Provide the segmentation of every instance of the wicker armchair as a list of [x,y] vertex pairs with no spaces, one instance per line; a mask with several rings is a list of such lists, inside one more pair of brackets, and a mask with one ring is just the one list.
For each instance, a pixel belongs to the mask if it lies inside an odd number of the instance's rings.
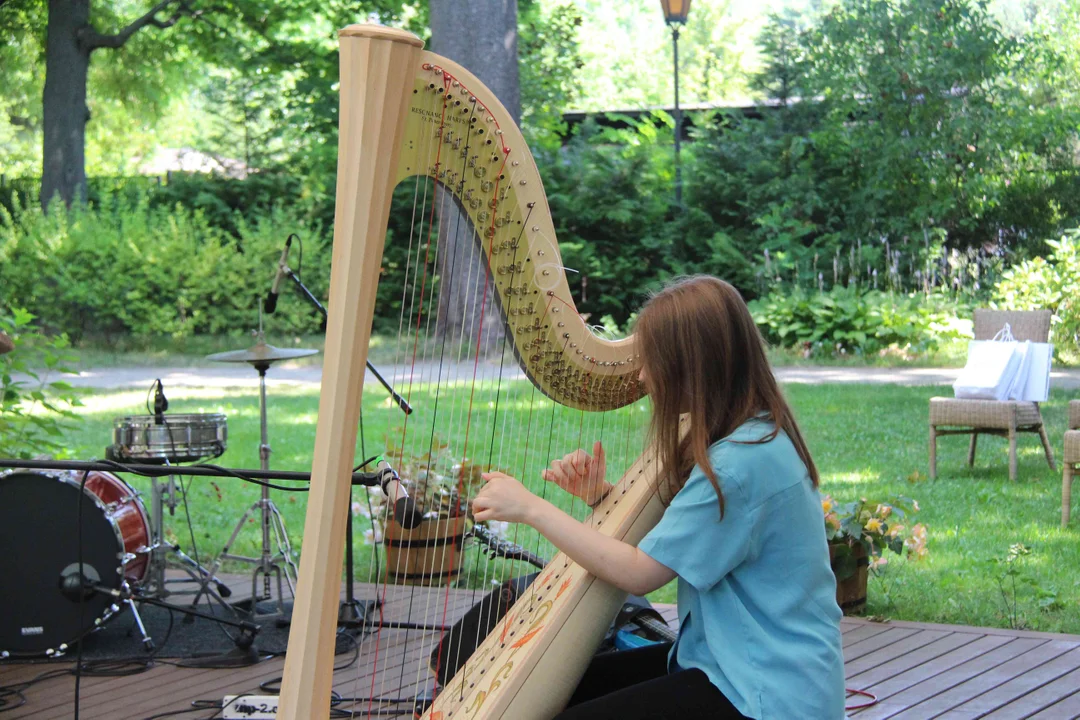
[[[1009,438],[1009,479],[1015,481],[1017,473],[1017,435],[1022,432],[1039,433],[1048,463],[1056,471],[1053,455],[1037,402],[1029,402],[981,400],[938,397],[930,399],[930,477],[935,478],[937,473],[936,452],[938,435],[971,434],[968,458],[969,467],[974,465],[977,439],[980,434],[997,435]],[[977,309],[974,314],[974,335],[976,340],[989,340],[1008,322],[1013,336],[1017,341],[1048,342],[1052,312],[1047,310],[1029,311],[1000,311]]]
[[1072,482],[1075,472],[1075,465],[1080,464],[1080,421],[1080,400],[1070,400],[1069,405],[1069,425],[1064,437],[1064,447],[1062,497],[1062,527],[1066,527],[1070,519],[1071,496]]

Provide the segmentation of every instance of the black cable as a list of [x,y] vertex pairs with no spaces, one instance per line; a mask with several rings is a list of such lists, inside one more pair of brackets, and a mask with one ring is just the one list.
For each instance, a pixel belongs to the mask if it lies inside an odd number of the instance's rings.
[[[309,492],[309,487],[295,487],[283,486],[263,481],[240,474],[230,469],[213,464],[203,463],[189,466],[187,468],[198,468],[212,470],[226,476],[234,477],[253,484],[288,492]],[[145,477],[163,477],[173,473],[178,469],[172,465],[159,471],[137,470],[116,461],[106,460],[95,460],[94,462],[106,465],[119,472],[127,473]]]
[[[0,713],[13,710],[26,704],[27,700],[23,693],[37,683],[50,679],[67,675],[71,672],[68,668],[59,670],[49,670],[27,681],[7,686],[0,686]],[[11,704],[13,696],[19,700],[15,704]]]
[[[222,701],[202,700],[196,700],[191,703],[192,707],[185,709],[165,712],[149,716],[143,720],[158,720],[162,718],[174,717],[179,715],[208,710],[216,709],[217,711],[213,717],[217,717],[224,708]],[[238,696],[236,700],[248,696]]]
[[[380,458],[377,454],[376,456],[372,456],[352,469],[354,473],[359,471],[372,462]],[[363,449],[364,442],[363,441],[363,427],[362,414],[361,412],[360,419],[361,445],[362,455],[366,454]]]
[[[78,626],[81,632],[85,618],[85,604],[86,596],[84,591],[84,585],[86,581],[83,550],[83,515],[82,510],[85,487],[90,471],[84,470],[81,479],[77,501],[77,573],[79,589],[79,619]],[[75,672],[74,703],[74,720],[78,720],[80,710],[83,644],[83,637],[79,637],[77,641],[77,648]]]
[[[358,639],[349,633],[340,631],[336,634],[338,639],[345,638],[351,642],[353,651],[353,655],[351,659],[344,664],[333,668],[334,673],[345,670],[353,666],[358,662],[360,654],[360,643]],[[260,690],[269,694],[280,694],[280,684],[283,680],[283,676],[278,676],[262,682],[259,686]],[[371,635],[368,631],[365,635]],[[335,691],[332,695],[338,695]]]
[[[15,685],[6,687],[0,687],[0,713],[16,709],[26,704],[26,697],[22,693],[22,689],[17,689]],[[15,697],[15,700],[10,699]]]

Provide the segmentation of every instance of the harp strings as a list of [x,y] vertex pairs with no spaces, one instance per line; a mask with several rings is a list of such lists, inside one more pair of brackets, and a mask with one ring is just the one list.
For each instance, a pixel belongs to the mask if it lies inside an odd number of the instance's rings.
[[[400,422],[400,431],[388,427],[384,435],[393,437],[398,461],[431,477],[454,470],[444,465],[451,454],[457,468],[457,498],[438,496],[433,482],[418,503],[430,509],[448,501],[450,512],[436,512],[424,525],[434,525],[431,537],[458,536],[465,531],[465,517],[454,504],[467,508],[478,487],[464,476],[476,465],[504,470],[580,519],[590,512],[585,500],[562,498],[538,475],[551,459],[581,447],[591,453],[593,440],[602,440],[608,455],[608,480],[621,476],[618,459],[638,455],[631,442],[638,410],[633,405],[613,417],[558,405],[518,376],[510,330],[492,344],[491,310],[498,306],[490,261],[496,240],[518,240],[511,268],[516,268],[527,250],[521,238],[531,214],[512,207],[512,216],[522,224],[517,232],[485,233],[452,207],[457,203],[441,172],[463,174],[479,136],[476,132],[477,103],[469,103],[465,132],[457,138],[465,152],[447,140],[449,101],[447,93],[429,92],[415,102],[428,118],[417,152],[418,172],[411,180],[412,202],[407,222],[408,240],[394,357],[403,394],[417,411]],[[427,658],[447,634],[394,628],[392,624],[409,621],[428,626],[445,626],[455,619],[459,604],[471,605],[503,581],[533,571],[526,561],[501,559],[451,541],[427,553],[423,566],[405,566],[405,552],[397,552],[395,562],[378,563],[378,545],[369,552],[367,582],[374,584],[379,603],[373,629],[360,638],[361,656],[353,675],[354,699],[366,678],[366,716],[388,714],[397,687],[404,698],[435,686]],[[554,548],[531,528],[516,523],[509,528],[505,539],[546,559],[554,555]],[[432,577],[455,564],[459,553],[465,554],[454,592],[447,581],[430,588],[394,584],[408,573]],[[393,522],[390,503],[384,503],[381,517],[370,519],[381,526],[386,543],[405,532]],[[455,333],[448,319],[459,296],[464,296],[461,322]],[[510,313],[529,300],[511,293],[500,310]],[[500,353],[497,362],[481,362],[486,343]],[[555,293],[544,300],[574,310],[572,301]],[[457,648],[478,646],[483,639],[479,629]],[[495,188],[493,210],[500,213],[501,191]],[[502,615],[501,599],[488,609],[493,616]],[[581,381],[586,387],[594,378],[586,373]],[[450,658],[456,667],[466,658]]]

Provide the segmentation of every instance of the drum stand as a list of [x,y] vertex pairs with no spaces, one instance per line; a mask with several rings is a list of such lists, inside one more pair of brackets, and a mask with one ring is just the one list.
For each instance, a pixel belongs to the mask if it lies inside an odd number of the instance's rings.
[[[295,584],[298,571],[281,513],[270,497],[268,486],[264,484],[261,489],[261,497],[243,513],[229,539],[207,575],[202,579],[202,586],[194,601],[194,605],[211,580],[226,559],[255,564],[252,575],[252,593],[250,601],[250,615],[259,615],[258,602],[273,599],[272,578],[276,581],[277,589],[276,598],[277,612],[262,614],[273,616],[284,616],[286,612],[284,604],[284,584],[288,585],[289,594],[295,597]],[[260,377],[260,407],[261,441],[259,449],[261,470],[268,471],[271,449],[268,440],[268,432],[266,398],[266,373],[272,360],[252,361]],[[231,554],[230,550],[253,513],[260,515],[262,532],[261,553],[257,558]],[[271,533],[276,541],[277,551],[271,546]],[[262,594],[259,593],[259,581],[262,577]]]
[[[200,584],[199,592],[206,591],[208,595],[225,607],[232,607],[223,599],[231,595],[231,590],[211,572],[182,551],[179,545],[168,543],[164,538],[164,506],[168,506],[170,515],[174,515],[177,502],[175,482],[175,476],[171,475],[162,483],[157,477],[151,475],[151,518],[152,538],[147,576],[141,588],[144,594],[163,600],[174,594],[190,594],[195,591],[181,593],[169,591],[168,584],[196,582]],[[166,579],[166,573],[170,558],[176,558],[175,566],[187,573],[189,578]],[[206,583],[213,583],[215,589],[206,587]]]

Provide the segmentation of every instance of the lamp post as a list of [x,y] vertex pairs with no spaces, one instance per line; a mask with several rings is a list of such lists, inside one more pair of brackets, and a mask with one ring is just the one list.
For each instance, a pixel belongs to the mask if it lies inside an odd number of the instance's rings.
[[679,77],[678,54],[678,42],[680,31],[680,26],[686,23],[690,5],[690,0],[661,0],[665,21],[672,30],[674,66],[674,81],[675,125],[674,143],[675,155],[675,198],[677,207],[682,208],[682,186],[680,157],[681,141],[682,113],[679,103]]

